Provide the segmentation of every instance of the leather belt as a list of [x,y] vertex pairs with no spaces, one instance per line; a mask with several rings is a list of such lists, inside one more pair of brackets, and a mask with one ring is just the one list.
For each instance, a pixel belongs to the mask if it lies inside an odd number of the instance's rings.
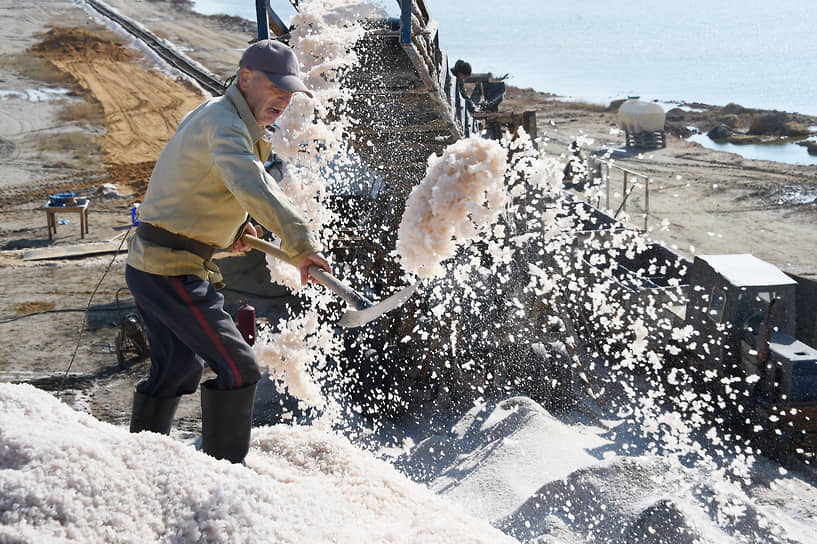
[[141,221],[137,228],[137,235],[144,240],[172,249],[188,251],[197,255],[207,261],[211,259],[216,250],[214,247],[194,239],[168,231],[160,227]]

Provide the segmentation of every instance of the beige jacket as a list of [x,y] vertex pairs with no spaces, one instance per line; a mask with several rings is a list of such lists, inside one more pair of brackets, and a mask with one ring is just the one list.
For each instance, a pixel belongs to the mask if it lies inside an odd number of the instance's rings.
[[[233,82],[224,96],[208,100],[184,117],[174,135],[161,153],[153,171],[144,200],[139,209],[140,220],[219,248],[227,248],[235,242],[249,214],[252,218],[282,239],[281,248],[296,261],[321,250],[304,218],[295,210],[274,179],[264,169],[264,162],[270,154],[271,145],[262,139],[264,132],[258,125],[237,84]],[[150,273],[169,276],[191,274],[213,283],[220,283],[222,279],[217,266],[190,252],[166,248],[134,236],[130,243],[127,263],[134,268]]]

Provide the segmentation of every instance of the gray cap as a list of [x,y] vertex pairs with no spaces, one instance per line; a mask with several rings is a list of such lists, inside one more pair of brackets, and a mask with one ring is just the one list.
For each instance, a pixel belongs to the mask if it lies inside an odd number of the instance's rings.
[[314,97],[301,80],[298,60],[294,52],[286,45],[277,40],[267,39],[258,41],[246,49],[239,63],[239,68],[245,68],[262,71],[273,84],[281,89],[293,92],[303,92],[311,98]]

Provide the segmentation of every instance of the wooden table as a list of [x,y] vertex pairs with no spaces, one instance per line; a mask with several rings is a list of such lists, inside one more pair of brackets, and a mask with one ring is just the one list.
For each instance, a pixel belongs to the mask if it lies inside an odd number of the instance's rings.
[[47,223],[49,231],[49,239],[53,239],[53,236],[56,235],[57,224],[56,213],[78,213],[80,217],[81,238],[84,238],[86,233],[88,233],[88,207],[90,200],[86,199],[83,203],[74,205],[52,206],[47,203],[43,208],[46,212],[47,216]]

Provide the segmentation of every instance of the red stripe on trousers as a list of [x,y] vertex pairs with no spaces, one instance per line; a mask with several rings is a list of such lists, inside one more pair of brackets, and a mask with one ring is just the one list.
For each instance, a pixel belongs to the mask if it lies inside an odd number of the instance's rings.
[[189,294],[185,289],[180,279],[172,276],[171,280],[177,289],[184,302],[188,304],[194,316],[201,326],[204,331],[227,362],[235,378],[236,388],[242,388],[243,381],[234,362],[218,336],[205,319],[201,312],[193,303]]

